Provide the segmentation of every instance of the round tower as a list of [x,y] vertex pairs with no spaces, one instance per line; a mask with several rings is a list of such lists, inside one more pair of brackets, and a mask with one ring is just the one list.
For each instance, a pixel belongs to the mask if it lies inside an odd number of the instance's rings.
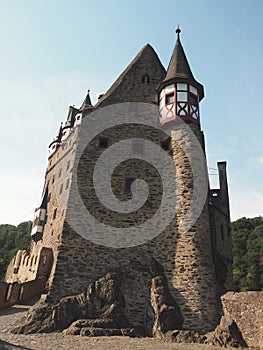
[[[160,125],[171,130],[171,137],[176,131],[176,139],[171,138],[171,146],[177,175],[176,186],[178,190],[177,197],[178,206],[176,215],[177,225],[177,234],[176,249],[172,282],[172,287],[175,297],[184,317],[184,328],[205,332],[214,329],[219,321],[221,309],[216,280],[212,255],[210,221],[208,203],[208,180],[204,196],[205,200],[198,220],[194,219],[196,214],[190,210],[192,202],[198,200],[194,195],[194,186],[199,185],[194,182],[193,171],[189,157],[194,152],[195,161],[200,165],[200,180],[207,179],[207,167],[204,152],[203,134],[200,128],[200,119],[199,102],[204,98],[204,88],[194,77],[192,73],[180,40],[180,31],[178,27],[176,44],[170,61],[165,79],[157,88],[159,96],[159,115]],[[187,128],[178,129],[177,121],[186,122],[191,131],[187,133]],[[192,222],[191,227],[185,232],[184,225],[186,220]],[[195,151],[196,147],[196,138],[201,145],[199,153]],[[183,150],[181,144],[178,139],[183,140]]]

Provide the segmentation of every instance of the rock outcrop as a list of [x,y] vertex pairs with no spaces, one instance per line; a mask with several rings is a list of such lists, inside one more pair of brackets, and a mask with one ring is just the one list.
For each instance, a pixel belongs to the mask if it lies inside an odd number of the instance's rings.
[[234,319],[238,326],[248,346],[261,347],[263,350],[263,291],[248,291],[246,292],[229,292],[225,294],[221,297],[223,307],[224,315],[228,316]]
[[213,332],[206,334],[207,339],[204,343],[220,346],[226,348],[232,347],[239,348],[243,348],[247,347],[247,345],[235,321],[231,318],[226,316],[222,316],[220,323]]
[[167,281],[164,275],[158,275],[152,279],[151,294],[151,303],[154,311],[155,317],[153,328],[153,335],[158,338],[162,338],[163,334],[171,330],[177,329],[181,329],[184,321],[183,317],[179,308],[170,293],[167,285]]
[[173,330],[162,334],[162,338],[167,341],[174,343],[195,343],[212,345],[219,346],[222,348],[243,348],[247,347],[247,345],[243,338],[241,333],[237,325],[234,320],[226,316],[222,316],[220,323],[213,332],[211,332],[204,334],[199,334],[198,332],[187,330]]
[[[143,266],[143,272],[145,280],[149,281],[148,293],[148,297],[145,299],[150,301],[145,304],[145,316],[148,320],[148,327],[142,327],[131,322],[127,316],[124,290],[129,272],[125,266],[113,272],[109,272],[89,285],[86,293],[82,293],[72,296],[63,297],[58,303],[54,305],[43,302],[36,304],[30,311],[25,324],[13,330],[14,333],[20,333],[27,334],[39,332],[44,332],[63,331],[67,334],[74,334],[90,336],[107,335],[149,336],[153,335],[157,337],[170,330],[182,328],[183,321],[183,317],[178,306],[169,291],[166,278],[160,265],[154,262],[152,264]],[[128,269],[142,268],[135,264]],[[138,288],[135,283],[134,288]]]

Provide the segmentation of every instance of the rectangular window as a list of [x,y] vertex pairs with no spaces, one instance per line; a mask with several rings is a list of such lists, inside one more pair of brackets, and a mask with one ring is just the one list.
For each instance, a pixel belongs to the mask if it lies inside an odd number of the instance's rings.
[[58,178],[60,178],[62,174],[62,169],[61,168],[59,169]]
[[124,189],[125,192],[127,193],[131,193],[131,186],[133,182],[135,179],[136,178],[125,178]]
[[57,211],[57,208],[55,208],[53,212],[53,221],[56,217]]
[[187,92],[177,92],[177,101],[187,102]]
[[194,87],[190,85],[190,92],[194,94],[195,95],[197,95],[197,89]]
[[70,166],[70,159],[67,163],[66,171],[67,170],[68,170]]
[[99,137],[99,147],[102,148],[108,148],[109,139],[105,137],[101,137],[100,139]]
[[185,83],[177,83],[177,90],[182,90],[186,91],[187,89],[187,84]]
[[165,141],[161,141],[160,146],[161,144],[162,149],[166,151],[169,151],[170,147],[170,140],[163,140]]
[[133,141],[132,146],[132,151],[134,154],[138,154],[142,155],[144,152],[144,145],[143,141],[137,140],[139,141],[135,140],[137,141]]
[[192,105],[196,107],[198,106],[198,100],[197,96],[193,95],[195,94],[189,93],[189,99],[190,105]]
[[173,103],[174,101],[174,93],[170,93],[172,94],[167,94],[165,97],[166,105],[169,104]]

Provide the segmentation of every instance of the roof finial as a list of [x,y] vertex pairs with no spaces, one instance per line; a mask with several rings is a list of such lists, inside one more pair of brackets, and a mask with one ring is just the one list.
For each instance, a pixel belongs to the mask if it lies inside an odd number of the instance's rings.
[[90,89],[88,89],[88,95],[90,93]]
[[180,37],[181,29],[179,28],[179,24],[175,32],[177,33],[177,38],[179,41]]

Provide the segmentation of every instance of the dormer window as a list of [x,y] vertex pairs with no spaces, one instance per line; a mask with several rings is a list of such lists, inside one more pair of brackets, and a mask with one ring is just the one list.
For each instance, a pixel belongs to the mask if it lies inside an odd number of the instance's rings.
[[165,101],[166,105],[169,104],[174,103],[174,93],[169,93],[171,94],[167,94],[165,97]]

